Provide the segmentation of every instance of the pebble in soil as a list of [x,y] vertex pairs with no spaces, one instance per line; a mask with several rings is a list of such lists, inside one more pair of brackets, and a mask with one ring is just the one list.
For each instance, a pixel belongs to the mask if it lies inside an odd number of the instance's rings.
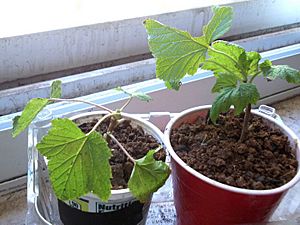
[[248,134],[246,139],[243,144],[238,142],[241,133],[243,118],[243,114],[235,117],[231,110],[229,113],[220,115],[216,125],[212,124],[206,124],[206,120],[199,118],[195,124],[183,124],[178,128],[172,130],[171,139],[172,146],[179,157],[191,167],[202,174],[210,178],[225,184],[241,188],[259,190],[276,188],[283,185],[292,179],[295,175],[298,167],[298,163],[289,142],[287,137],[279,130],[270,128],[263,119],[255,115],[251,115]]
[[[160,143],[152,136],[144,132],[143,128],[140,126],[133,126],[130,120],[125,120],[114,129],[112,133],[116,138],[135,160],[145,156],[149,150],[153,150],[160,146]],[[128,188],[127,183],[130,177],[133,168],[133,164],[126,156],[120,148],[111,139],[108,144],[112,151],[112,156],[110,160],[110,163],[112,171],[112,178],[111,182],[113,190]],[[81,124],[80,123],[79,127],[84,133],[88,133],[93,127],[96,124],[97,120],[95,119],[90,122]],[[99,131],[103,134],[107,131],[109,120],[107,119],[98,127],[97,131]],[[165,160],[166,156],[165,152],[166,151],[162,150],[154,154],[155,160]]]

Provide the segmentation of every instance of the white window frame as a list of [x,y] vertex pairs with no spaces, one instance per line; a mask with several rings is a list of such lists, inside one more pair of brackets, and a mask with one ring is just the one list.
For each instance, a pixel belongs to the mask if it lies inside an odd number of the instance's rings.
[[[151,95],[154,100],[149,103],[142,103],[138,101],[133,101],[126,110],[127,112],[138,113],[161,112],[179,112],[187,108],[199,105],[210,104],[212,103],[214,96],[210,91],[215,79],[210,72],[199,70],[197,74],[193,77],[189,76],[183,79],[183,84],[179,92],[167,90],[162,81],[154,79],[147,81],[130,85],[124,88],[135,89],[139,89]],[[12,123],[11,119],[18,114],[11,114],[0,118],[0,176],[0,181],[6,181],[12,178],[23,176],[26,172],[27,166],[27,132],[12,140],[11,133]],[[300,94],[300,87],[295,85],[288,84],[284,81],[278,80],[269,83],[262,79],[258,79],[257,84],[261,94],[261,100],[258,104],[269,104],[295,95]],[[264,58],[270,58],[275,64],[279,63],[287,64],[295,67],[297,65],[299,70],[300,52],[300,44],[291,46],[263,53]],[[113,108],[120,107],[127,97],[113,90],[109,90],[81,97],[81,99],[84,99]],[[58,103],[47,106],[52,112],[55,117],[62,116],[71,112],[74,113],[88,109],[89,106],[79,103]],[[10,181],[1,187],[11,186]],[[17,181],[24,184],[25,178]]]

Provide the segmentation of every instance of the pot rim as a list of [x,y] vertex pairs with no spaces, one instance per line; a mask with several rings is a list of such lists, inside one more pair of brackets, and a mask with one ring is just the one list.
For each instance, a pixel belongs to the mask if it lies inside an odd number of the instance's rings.
[[257,195],[268,195],[280,193],[285,191],[294,185],[299,181],[300,177],[300,167],[299,163],[300,149],[299,145],[300,141],[299,139],[293,131],[285,125],[277,120],[271,117],[257,111],[251,111],[251,113],[255,114],[262,117],[267,120],[275,124],[285,131],[294,140],[295,144],[297,161],[298,161],[298,169],[296,175],[287,183],[277,188],[264,190],[254,190],[242,188],[235,187],[228,185],[224,184],[209,178],[201,174],[189,166],[181,159],[179,157],[175,152],[171,145],[170,140],[170,134],[173,126],[177,120],[183,118],[188,114],[194,112],[212,108],[211,105],[202,105],[204,106],[199,106],[188,109],[183,111],[176,116],[170,120],[165,129],[164,136],[164,140],[167,150],[171,156],[173,160],[174,160],[184,169],[189,173],[201,180],[211,185],[222,189],[240,194]]
[[[153,130],[153,134],[154,133],[157,135],[153,137],[158,141],[163,145],[164,145],[163,140],[164,140],[162,131],[161,131],[153,124],[146,120],[140,118],[131,114],[121,112],[121,115],[125,117],[125,118],[129,118],[131,120],[136,121],[140,124],[145,124],[148,130]],[[105,111],[93,111],[89,112],[86,112],[75,115],[70,117],[69,119],[72,120],[78,119],[86,116],[99,115],[107,114],[109,112]],[[129,194],[133,197],[132,193],[130,192],[129,188],[124,188],[126,189],[121,189],[115,190],[111,189],[111,196],[116,195],[124,195]],[[81,197],[88,197],[100,199],[97,196],[92,193],[89,193]]]

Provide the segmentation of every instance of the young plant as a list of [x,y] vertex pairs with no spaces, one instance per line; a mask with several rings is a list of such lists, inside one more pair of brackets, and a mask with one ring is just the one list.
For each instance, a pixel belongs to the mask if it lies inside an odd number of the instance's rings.
[[199,37],[192,37],[188,32],[176,29],[162,24],[154,20],[149,19],[144,22],[148,35],[148,41],[151,52],[156,59],[156,72],[157,78],[164,80],[167,87],[178,90],[180,86],[180,80],[187,74],[192,75],[196,73],[199,68],[212,71],[216,78],[216,82],[211,91],[218,94],[212,105],[209,117],[215,124],[219,114],[228,111],[233,104],[235,113],[237,116],[245,110],[245,113],[241,135],[239,141],[244,141],[247,132],[250,113],[252,104],[256,104],[260,97],[258,90],[253,82],[256,77],[262,76],[269,81],[279,78],[283,79],[291,83],[300,83],[300,72],[286,65],[272,65],[270,60],[261,61],[261,55],[257,52],[252,51],[246,52],[244,48],[235,44],[226,41],[216,40],[226,33],[230,29],[233,17],[233,9],[230,7],[213,7],[213,16],[207,25],[203,27],[203,35]]
[[[66,118],[52,120],[52,125],[48,133],[36,146],[39,152],[48,159],[48,167],[50,179],[56,196],[61,200],[71,200],[77,198],[91,192],[98,196],[102,201],[107,201],[111,194],[111,182],[112,174],[109,161],[112,154],[107,142],[108,139],[112,139],[119,147],[134,165],[132,173],[128,183],[128,186],[133,195],[142,202],[147,201],[153,192],[157,191],[165,182],[170,173],[170,169],[164,162],[155,160],[153,156],[161,147],[149,151],[146,156],[140,159],[134,159],[115,137],[113,136],[112,131],[123,121],[122,112],[134,97],[144,101],[151,100],[150,96],[137,91],[135,92],[128,92],[120,88],[116,89],[129,95],[129,99],[121,108],[114,111],[103,106],[90,102],[78,99],[61,99],[61,81],[56,81],[52,83],[51,98],[36,98],[32,99],[28,102],[21,115],[14,118],[13,125],[13,137],[19,135],[34,119],[41,110],[50,103],[63,101],[76,102],[82,102],[108,112],[106,115],[99,119],[91,131],[86,134],[82,132],[74,122]],[[109,119],[108,131],[103,135],[96,131],[102,122]]]

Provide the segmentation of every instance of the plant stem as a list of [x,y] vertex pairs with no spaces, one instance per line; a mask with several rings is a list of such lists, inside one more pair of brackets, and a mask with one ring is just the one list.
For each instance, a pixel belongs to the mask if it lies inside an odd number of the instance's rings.
[[110,109],[100,105],[90,102],[84,100],[76,99],[66,99],[54,98],[50,98],[49,101],[58,102],[64,101],[73,102],[79,102],[88,104],[96,107],[109,112],[111,113],[114,112]]
[[132,98],[131,96],[120,109],[121,113],[125,108],[126,107],[127,107],[130,102],[131,102]]
[[251,104],[248,104],[246,108],[243,122],[242,132],[240,137],[239,142],[244,142],[245,139],[248,131],[248,125],[251,112]]
[[127,151],[122,145],[111,133],[107,133],[107,134],[119,147],[129,159],[131,161],[135,164],[135,160]]
[[255,78],[256,77],[263,71],[259,71],[257,72],[253,75],[252,76],[249,82],[250,83],[252,83]]
[[104,116],[99,120],[98,121],[92,129],[87,135],[87,136],[91,134],[92,132],[96,130],[99,125],[106,119],[114,115],[112,112],[111,114],[107,114]]
[[155,149],[155,153],[159,152],[163,147],[161,144],[160,146],[159,146]]

